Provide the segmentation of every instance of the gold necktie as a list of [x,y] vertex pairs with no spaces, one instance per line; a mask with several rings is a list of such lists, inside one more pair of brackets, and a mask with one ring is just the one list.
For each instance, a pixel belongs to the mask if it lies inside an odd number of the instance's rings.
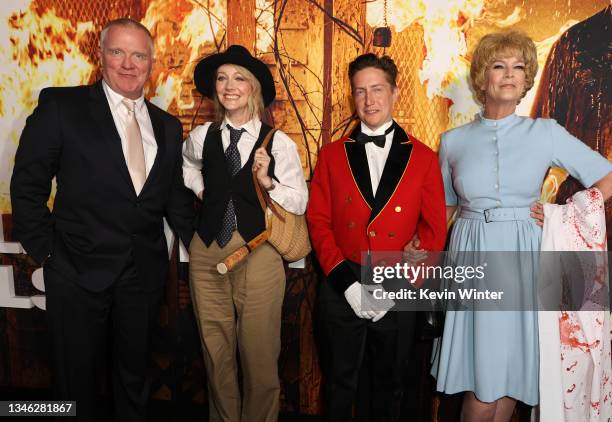
[[135,114],[135,102],[127,99],[123,99],[123,103],[126,107],[128,111],[128,115],[126,123],[127,166],[137,195],[140,194],[146,179],[146,172],[143,146],[141,132]]

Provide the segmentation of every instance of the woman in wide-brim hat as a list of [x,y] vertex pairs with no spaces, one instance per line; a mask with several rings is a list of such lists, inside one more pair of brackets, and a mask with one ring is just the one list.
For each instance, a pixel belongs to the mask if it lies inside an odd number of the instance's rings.
[[[265,136],[272,128],[261,122],[262,111],[275,99],[274,81],[268,67],[240,45],[232,45],[224,52],[205,57],[195,68],[194,79],[197,90],[215,103],[216,120],[197,127],[190,134],[183,147],[183,167],[184,183],[203,201],[195,235],[190,246],[190,283],[194,307],[200,331],[208,380],[210,403],[210,419],[216,421],[277,421],[280,389],[277,366],[280,349],[281,310],[285,289],[285,275],[281,257],[268,242],[257,248],[241,263],[224,275],[217,274],[216,264],[266,229],[264,215],[256,194],[252,173],[278,204],[290,212],[301,214],[305,211],[308,194],[296,145],[285,133],[277,131],[266,149],[260,147]],[[239,350],[242,375],[242,398],[239,387],[236,346]]]

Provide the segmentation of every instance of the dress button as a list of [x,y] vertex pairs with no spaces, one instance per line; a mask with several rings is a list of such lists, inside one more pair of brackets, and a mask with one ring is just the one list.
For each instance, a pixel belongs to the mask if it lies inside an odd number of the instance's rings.
[[396,206],[395,208],[395,212],[397,212],[397,213],[401,212],[402,209],[401,206]]
[[371,237],[375,237],[376,236],[376,232],[373,230],[369,232],[369,236]]
[[497,122],[495,122],[494,121],[493,126],[497,126]]
[[497,184],[495,184],[495,189],[499,190],[499,185]]

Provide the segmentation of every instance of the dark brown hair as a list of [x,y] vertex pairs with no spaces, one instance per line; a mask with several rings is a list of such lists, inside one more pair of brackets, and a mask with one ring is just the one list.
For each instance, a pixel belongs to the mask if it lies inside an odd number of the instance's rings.
[[348,75],[352,86],[353,78],[358,71],[371,67],[382,70],[385,74],[387,80],[393,88],[397,87],[396,81],[398,72],[397,67],[392,59],[386,55],[379,57],[372,53],[367,53],[359,56],[349,64]]

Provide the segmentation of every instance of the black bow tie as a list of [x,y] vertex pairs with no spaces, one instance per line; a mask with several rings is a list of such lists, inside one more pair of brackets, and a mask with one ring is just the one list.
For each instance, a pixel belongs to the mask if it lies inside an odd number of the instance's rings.
[[390,133],[394,129],[395,125],[393,122],[388,129],[387,129],[383,135],[379,135],[373,136],[366,135],[360,131],[356,137],[356,141],[360,144],[364,145],[372,141],[377,147],[384,148],[386,139],[386,135]]

